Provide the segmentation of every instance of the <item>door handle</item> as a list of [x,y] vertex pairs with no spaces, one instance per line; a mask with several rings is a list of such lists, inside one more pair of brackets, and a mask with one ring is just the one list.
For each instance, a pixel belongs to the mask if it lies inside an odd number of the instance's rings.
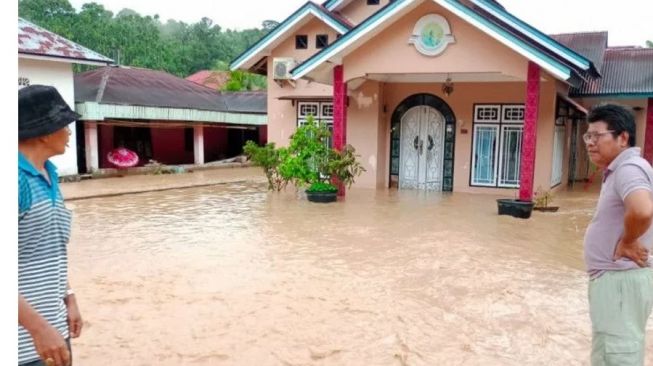
[[434,140],[432,136],[430,135],[428,135],[428,148],[427,146],[428,151],[431,151],[433,149],[434,145]]
[[418,150],[419,148],[419,137],[417,136],[415,136],[413,143],[415,150]]

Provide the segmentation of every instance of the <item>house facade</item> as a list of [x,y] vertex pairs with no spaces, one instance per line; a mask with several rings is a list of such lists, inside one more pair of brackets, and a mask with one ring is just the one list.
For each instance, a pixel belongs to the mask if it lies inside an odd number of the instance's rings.
[[[70,107],[74,109],[74,85],[73,64],[99,65],[98,66],[113,64],[112,60],[23,19],[18,18],[18,88],[38,84],[49,85],[56,88]],[[52,158],[61,176],[78,174],[78,148],[75,142],[77,137],[79,124],[77,121],[71,129],[72,134],[70,139],[71,143],[64,154]]]
[[356,147],[366,171],[356,182],[359,187],[413,189],[514,195],[529,200],[536,188],[553,189],[587,178],[592,173],[581,136],[586,126],[584,119],[590,106],[603,101],[613,101],[630,106],[637,119],[637,142],[649,160],[653,159],[653,65],[653,50],[632,47],[608,48],[606,32],[546,35],[512,15],[499,2],[486,0],[330,0],[320,4],[308,2],[232,62],[231,68],[260,73],[268,76],[268,141],[286,146],[292,133],[310,115],[333,127],[333,147],[338,149],[348,143]]
[[116,148],[124,147],[138,153],[140,167],[152,160],[168,165],[191,164],[199,165],[240,155],[247,140],[266,143],[266,93],[254,92],[222,93],[215,90],[161,71],[134,67],[110,66],[75,74],[75,109],[81,116],[79,123],[82,127],[78,142],[83,161],[80,165],[80,172],[91,173],[101,169],[114,168],[107,158],[109,152]]

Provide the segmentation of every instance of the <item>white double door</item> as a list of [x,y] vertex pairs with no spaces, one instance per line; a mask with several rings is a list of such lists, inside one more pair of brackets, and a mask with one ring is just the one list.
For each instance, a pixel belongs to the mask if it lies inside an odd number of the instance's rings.
[[441,191],[442,187],[444,141],[445,123],[443,115],[434,108],[427,106],[416,106],[408,110],[401,119],[400,144],[400,162],[399,189],[417,189]]

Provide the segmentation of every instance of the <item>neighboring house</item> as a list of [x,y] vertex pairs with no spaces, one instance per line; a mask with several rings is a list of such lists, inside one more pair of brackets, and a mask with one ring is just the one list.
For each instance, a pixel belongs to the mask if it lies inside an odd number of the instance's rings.
[[[112,60],[23,19],[18,18],[18,88],[30,85],[41,84],[54,86],[70,106],[74,109],[74,86],[72,64],[96,65],[103,66],[113,64]],[[57,166],[61,176],[78,174],[77,136],[80,124],[76,123],[71,126],[72,133],[69,146],[65,154],[52,159]]]
[[590,167],[581,137],[587,109],[596,103],[610,100],[632,106],[637,120],[637,143],[644,148],[646,159],[653,158],[653,49],[607,47],[607,33],[587,33],[549,36],[521,21],[494,0],[328,0],[322,4],[306,3],[231,63],[231,70],[242,69],[268,76],[268,140],[286,146],[290,135],[311,115],[333,127],[333,147],[340,148],[348,142],[356,148],[367,171],[357,181],[357,186],[490,193],[512,195],[518,188],[520,198],[529,200],[538,185],[546,189],[588,178]]
[[201,70],[185,78],[185,79],[193,82],[197,84],[205,86],[214,90],[221,90],[226,84],[229,80],[229,71],[223,71]]
[[126,147],[136,152],[140,158],[140,165],[147,164],[150,159],[166,164],[203,164],[207,162],[236,156],[242,153],[242,147],[248,139],[262,144],[266,143],[266,94],[257,92],[233,93],[222,93],[164,72],[141,68],[112,66],[81,73],[75,75],[75,110],[80,113],[84,128],[83,143],[84,165],[79,167],[81,172],[91,172],[100,169],[113,167],[107,160],[107,153],[117,147]]

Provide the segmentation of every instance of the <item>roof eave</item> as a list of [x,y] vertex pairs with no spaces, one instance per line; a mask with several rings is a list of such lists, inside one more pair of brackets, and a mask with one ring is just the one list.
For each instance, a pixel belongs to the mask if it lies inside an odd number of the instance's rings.
[[[522,41],[513,35],[501,29],[500,25],[495,24],[473,10],[454,0],[432,0],[443,7],[502,43],[526,58],[535,62],[558,79],[566,81],[572,77],[573,68],[569,67]],[[416,0],[407,0],[391,3],[355,27],[326,48],[295,67],[291,72],[294,80],[303,78],[321,64],[328,61],[341,58],[345,49],[349,46],[346,42],[350,41],[349,45],[365,35],[365,29],[371,26],[377,26],[396,13],[402,10]],[[360,33],[361,37],[357,37]]]
[[337,55],[348,47],[344,47],[340,50],[337,48],[351,38],[359,39],[358,35],[365,35],[364,29],[373,24],[377,23],[381,24],[388,18],[394,15],[393,10],[398,11],[404,9],[416,0],[406,0],[404,1],[396,1],[387,5],[354,27],[347,33],[325,48],[315,54],[291,70],[291,74],[294,80],[304,78],[310,71],[304,72],[304,68],[308,68],[313,63],[317,64],[309,70],[311,70],[326,62],[341,58]]
[[269,50],[266,51],[267,47],[282,35],[287,33],[291,29],[299,22],[303,20],[306,16],[311,15],[322,21],[341,34],[346,34],[349,30],[349,26],[343,23],[319,6],[309,1],[293,13],[283,21],[274,29],[263,37],[253,45],[247,49],[234,59],[230,64],[230,70],[245,69],[249,69],[251,66],[252,59],[258,59],[269,55]]
[[69,63],[84,64],[88,65],[105,66],[112,65],[116,63],[112,60],[98,60],[83,58],[78,58],[62,56],[47,55],[30,53],[26,52],[18,52],[19,58],[41,60],[58,62]]

